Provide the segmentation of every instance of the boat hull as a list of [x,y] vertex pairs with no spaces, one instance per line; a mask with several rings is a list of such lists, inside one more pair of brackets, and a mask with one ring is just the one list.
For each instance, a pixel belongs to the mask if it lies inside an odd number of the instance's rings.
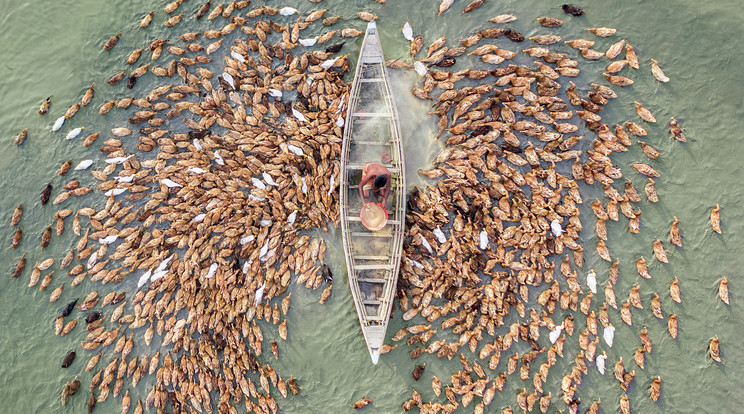
[[[383,55],[375,23],[371,21],[367,28],[348,101],[341,158],[341,167],[340,203],[343,245],[351,291],[365,340],[373,363],[377,364],[381,352],[394,299],[402,251],[403,233],[405,210],[405,168],[397,112],[389,84]],[[365,165],[371,162],[381,163],[391,172],[391,191],[385,206],[389,216],[386,226],[378,231],[370,231],[362,225],[359,215],[362,205],[358,187]],[[393,159],[385,164],[380,157],[386,152]]]

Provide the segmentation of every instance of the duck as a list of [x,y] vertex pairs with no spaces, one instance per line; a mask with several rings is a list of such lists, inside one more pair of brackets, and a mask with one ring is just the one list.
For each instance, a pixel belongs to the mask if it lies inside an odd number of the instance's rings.
[[657,402],[660,397],[661,376],[658,376],[652,380],[652,383],[650,387],[650,395],[651,399],[655,402]]
[[670,236],[670,242],[674,245],[678,247],[682,247],[682,241],[680,233],[678,217],[674,216],[673,219],[674,220],[672,224],[669,232]]
[[524,41],[525,39],[524,35],[523,35],[519,32],[515,30],[509,29],[507,29],[504,33],[504,34],[510,41],[518,43]]
[[326,48],[325,52],[330,54],[334,54],[340,51],[343,46],[344,46],[346,42],[342,42],[334,45],[332,45]]
[[422,375],[423,372],[426,367],[426,363],[422,364],[424,365],[417,365],[414,369],[412,373],[414,380],[418,381]]
[[419,77],[425,76],[428,71],[426,67],[422,62],[418,61],[415,61],[413,65],[414,69],[418,76]]
[[672,313],[669,317],[668,322],[668,331],[671,337],[675,339],[677,338],[678,332],[678,326],[677,315]]
[[255,292],[255,306],[257,306],[261,301],[263,297],[265,286],[266,288],[266,284],[264,282]]
[[562,10],[567,14],[569,14],[576,17],[581,16],[585,13],[584,12],[581,8],[568,4],[564,4],[562,5],[561,6]]
[[554,236],[556,237],[560,237],[565,231],[561,226],[560,221],[557,219],[553,219],[550,224],[551,230]]
[[680,126],[679,125],[677,120],[673,117],[671,117],[669,124],[670,133],[672,133],[673,137],[677,140],[681,142],[687,142],[687,140]]
[[729,298],[728,281],[726,276],[724,276],[720,282],[719,285],[718,290],[719,298],[727,305],[729,305]]
[[18,146],[19,146],[24,142],[27,137],[27,134],[28,128],[25,128],[18,134],[14,140],[14,144]]
[[78,127],[68,132],[67,136],[66,134],[66,139],[69,140],[71,140],[79,136],[85,127]]
[[365,397],[353,403],[352,407],[355,409],[361,409],[365,407],[371,403],[373,401],[369,398]]
[[52,189],[53,189],[52,184],[50,181],[43,190],[41,196],[41,204],[45,206],[48,202],[50,198]]
[[332,272],[329,267],[325,264],[321,265],[321,274],[323,278],[323,279],[326,283],[331,284],[333,281],[333,276]]
[[564,324],[562,324],[557,326],[552,330],[550,331],[549,335],[549,339],[552,345],[553,344],[557,341],[557,340],[561,333],[564,328]]
[[604,350],[601,355],[597,355],[595,359],[595,361],[597,369],[601,375],[604,375],[606,370],[605,366],[605,362],[607,358],[607,354]]
[[195,18],[198,20],[205,16],[208,13],[211,6],[211,0],[209,0],[200,6],[195,15]]
[[659,239],[655,239],[653,243],[653,250],[658,261],[664,263],[669,263],[667,255],[661,241]]
[[49,96],[42,102],[37,112],[41,115],[45,115],[48,111],[49,109],[52,96]]
[[645,349],[641,347],[641,348],[636,349],[635,353],[634,354],[634,360],[635,362],[641,369],[645,369]]
[[648,330],[646,326],[645,325],[642,332],[641,330],[640,337],[641,341],[644,348],[647,353],[652,353],[652,344],[650,339],[648,336]]
[[85,321],[89,324],[102,318],[102,314],[103,313],[95,311],[86,316]]
[[720,357],[720,355],[719,338],[716,336],[710,340],[708,348],[709,356],[715,361],[720,363],[723,361]]
[[11,222],[11,226],[15,226],[19,223],[22,216],[23,211],[23,207],[22,205],[18,205],[14,211],[12,215]]
[[673,301],[677,303],[681,303],[681,298],[680,294],[679,281],[677,277],[675,275],[675,278],[672,282],[670,286],[670,295]]
[[711,210],[710,217],[710,223],[712,230],[719,234],[722,234],[720,220],[720,205],[716,203],[716,207],[715,207]]
[[55,132],[59,130],[63,125],[66,119],[66,117],[65,116],[61,116],[55,121],[52,127],[52,131]]
[[456,64],[456,59],[451,57],[447,57],[437,61],[431,64],[431,65],[439,67],[450,67]]
[[75,306],[79,299],[79,298],[67,304],[64,309],[58,313],[63,317],[66,317],[70,315]]
[[661,301],[659,296],[658,293],[654,293],[654,294],[651,301],[651,307],[653,315],[659,319],[663,319],[663,315],[661,307]]
[[651,58],[651,69],[652,73],[656,79],[660,82],[666,83],[670,80],[665,74],[660,67],[658,63],[655,59]]
[[76,352],[74,351],[70,351],[66,356],[61,366],[62,368],[66,368],[70,366],[73,362],[76,356]]
[[112,49],[118,42],[122,34],[120,31],[119,33],[113,36],[107,40],[104,44],[103,48],[107,51]]
[[603,338],[605,342],[609,347],[613,347],[615,329],[613,325],[611,323],[606,327],[604,328],[603,333]]
[[587,275],[587,284],[590,290],[593,294],[597,294],[597,287],[596,274],[592,268]]
[[409,22],[405,22],[404,26],[401,28],[404,38],[409,41],[412,42],[414,41],[413,32],[412,28]]

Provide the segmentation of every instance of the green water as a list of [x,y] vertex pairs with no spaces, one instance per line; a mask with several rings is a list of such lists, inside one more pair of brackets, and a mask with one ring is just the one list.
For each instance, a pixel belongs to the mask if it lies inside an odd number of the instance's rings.
[[[488,18],[510,12],[519,18],[510,25],[527,36],[554,32],[565,37],[594,39],[584,28],[608,25],[619,30],[612,39],[598,39],[599,51],[620,37],[635,46],[642,68],[632,74],[637,83],[618,92],[620,96],[601,114],[608,124],[636,118],[631,101],[639,100],[660,119],[644,140],[658,148],[662,156],[652,163],[663,174],[657,181],[660,203],[639,203],[643,211],[640,235],[628,234],[624,220],[608,223],[610,253],[621,260],[621,276],[615,290],[620,302],[638,281],[646,308],[654,291],[661,295],[664,312],[678,314],[680,331],[677,341],[666,334],[666,323],[656,320],[648,310],[633,312],[634,326],[628,328],[612,310],[609,317],[617,329],[614,348],[598,347],[608,352],[608,372],[620,356],[638,373],[629,394],[634,412],[742,412],[742,407],[744,315],[740,293],[744,288],[741,253],[744,193],[740,143],[744,126],[741,26],[744,15],[739,3],[731,0],[710,2],[633,1],[580,4],[587,14],[579,19],[563,15],[558,1],[492,1],[468,15],[460,13],[468,2],[459,0],[440,17],[435,16],[439,1],[389,1],[386,7],[370,0],[307,2],[265,2],[275,7],[294,6],[305,14],[318,8],[329,8],[327,15],[345,15],[337,27],[363,28],[365,23],[352,17],[359,9],[377,13],[386,57],[407,59],[408,42],[400,35],[400,27],[409,20],[416,35],[423,35],[425,47],[437,37],[447,36],[450,47],[473,31],[492,26]],[[52,323],[60,306],[97,288],[104,294],[114,287],[86,283],[66,289],[57,303],[47,302],[50,291],[69,278],[58,270],[47,292],[26,287],[33,263],[48,257],[61,258],[74,241],[69,229],[42,252],[37,239],[52,219],[55,205],[40,206],[39,194],[49,179],[63,183],[54,173],[63,161],[90,158],[102,165],[101,153],[64,140],[63,134],[79,125],[92,132],[126,124],[125,115],[112,112],[104,118],[95,113],[102,102],[129,94],[123,86],[110,87],[105,80],[123,67],[124,57],[158,37],[174,39],[184,30],[204,30],[206,23],[185,22],[170,31],[162,27],[164,2],[78,0],[28,2],[0,0],[0,192],[0,237],[2,241],[0,293],[0,413],[84,412],[91,373],[82,372],[90,353],[78,348],[85,331],[79,326],[67,337],[55,337]],[[374,401],[365,413],[401,412],[400,405],[415,388],[427,400],[435,399],[430,384],[432,374],[449,383],[449,375],[461,368],[457,359],[440,361],[428,354],[412,362],[404,343],[371,366],[343,273],[344,266],[336,232],[330,231],[328,261],[337,276],[333,296],[324,306],[317,303],[319,293],[292,286],[293,302],[289,315],[289,341],[280,343],[281,359],[272,364],[283,377],[295,375],[302,393],[286,400],[277,395],[283,413],[352,412],[351,403],[366,395]],[[416,78],[409,73],[396,73],[395,81],[409,156],[409,183],[423,182],[413,174],[435,157],[439,143],[433,141],[436,120],[426,117],[427,106],[407,94]],[[592,365],[577,394],[586,403],[601,397],[605,412],[615,412],[621,392],[610,372],[602,378]],[[558,399],[561,376],[571,368],[576,351],[576,334],[566,342],[565,357],[552,369],[544,389],[554,392],[552,411],[567,409]],[[671,262],[664,266],[652,259],[651,241],[665,239],[673,215],[680,219],[684,248],[667,248]],[[594,252],[593,217],[587,211],[583,235],[587,259],[580,280],[589,268],[597,269],[599,285],[604,286],[608,267]],[[96,81],[94,102],[53,135],[51,124]],[[531,385],[512,375],[486,412],[498,412],[508,404],[517,410],[515,392]],[[644,181],[628,164],[646,159],[636,145],[628,152],[612,159],[639,188]],[[655,348],[642,371],[632,363],[633,351],[640,346],[639,333],[645,324]],[[8,248],[14,229],[8,225],[12,209],[21,202],[25,208],[21,225],[25,236],[19,249]],[[578,58],[584,73],[575,81],[581,89],[597,79],[607,61],[588,62]],[[62,409],[57,400],[63,384],[74,375],[81,376],[81,391]],[[683,146],[667,136],[665,124],[674,115],[686,131],[689,142]],[[723,364],[710,363],[705,350],[710,337],[720,336]],[[724,235],[713,234],[708,223],[709,209],[720,203]],[[729,279],[731,306],[724,306],[716,296],[717,281],[725,274]],[[671,80],[667,85],[656,82],[649,72],[649,59],[655,57]],[[641,280],[632,265],[641,254],[648,258],[652,280]],[[668,298],[668,285],[675,275],[680,279],[683,303],[677,306]],[[657,374],[663,377],[662,397],[657,404],[649,399],[647,388]],[[559,29],[541,28],[533,19],[549,15],[568,21]],[[8,278],[22,252],[27,252],[28,268],[18,280]],[[155,380],[150,375],[131,391],[134,400],[143,399]],[[103,204],[103,200],[91,196],[66,202],[66,208]],[[104,52],[100,45],[119,30],[125,34],[112,52]],[[145,32],[136,28],[141,16],[156,9],[155,21]],[[121,401],[110,396],[95,412],[118,412]],[[43,118],[36,113],[40,101],[53,94],[52,110]],[[58,367],[70,349],[78,350],[78,359],[68,370]],[[143,91],[161,82],[150,75],[142,77],[135,90]],[[415,383],[410,374],[415,364],[429,363],[421,380]],[[11,141],[25,127],[30,136],[19,149]],[[342,53],[357,54],[361,39],[349,40]],[[585,202],[602,196],[597,188],[582,188]],[[190,17],[200,3],[191,0],[181,6]],[[390,336],[404,325],[399,315],[389,325]],[[77,174],[83,185],[94,183],[89,174]],[[576,315],[577,333],[584,327],[584,319]],[[274,330],[263,329],[268,340],[278,336]],[[559,310],[552,318],[558,322],[567,314]],[[522,352],[527,349],[521,341],[512,348]],[[513,44],[499,40],[507,49],[518,50]],[[138,342],[134,353],[145,349]]]

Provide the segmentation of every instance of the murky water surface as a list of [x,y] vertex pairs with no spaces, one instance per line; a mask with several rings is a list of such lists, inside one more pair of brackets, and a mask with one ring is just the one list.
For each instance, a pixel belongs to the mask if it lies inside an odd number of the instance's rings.
[[[629,234],[624,221],[608,223],[610,252],[622,261],[620,281],[615,288],[620,301],[637,281],[645,304],[655,291],[661,295],[664,312],[678,314],[680,331],[677,341],[668,337],[665,324],[646,311],[634,313],[634,325],[628,328],[614,311],[609,315],[617,329],[614,348],[598,347],[608,352],[608,370],[621,356],[638,374],[629,394],[633,410],[646,413],[697,412],[740,412],[744,403],[744,349],[739,345],[744,335],[742,228],[744,223],[741,144],[744,121],[741,32],[744,11],[736,1],[589,2],[581,19],[563,15],[558,1],[487,1],[484,7],[463,16],[466,1],[457,0],[450,10],[437,18],[438,1],[389,0],[387,7],[370,0],[272,1],[265,2],[275,7],[294,6],[305,14],[318,8],[329,8],[329,15],[346,15],[336,26],[363,29],[365,22],[352,17],[359,9],[377,13],[386,57],[411,61],[400,28],[408,20],[427,45],[442,35],[452,44],[477,30],[492,26],[487,19],[506,12],[519,17],[511,26],[528,36],[549,32],[534,21],[537,16],[554,16],[568,21],[562,28],[551,30],[567,39],[592,37],[586,27],[609,26],[619,30],[613,39],[625,38],[634,45],[642,62],[632,87],[617,91],[620,96],[601,115],[610,124],[636,118],[631,102],[638,99],[660,119],[645,139],[662,153],[655,164],[663,175],[657,181],[660,203],[640,203],[643,212],[640,235]],[[3,270],[0,285],[0,405],[6,413],[85,411],[90,373],[82,372],[89,353],[79,349],[84,328],[62,338],[54,336],[53,319],[63,304],[96,288],[105,294],[111,287],[85,283],[64,291],[59,301],[50,305],[47,293],[26,287],[29,269],[35,261],[50,256],[61,258],[73,241],[70,232],[57,239],[42,253],[38,247],[38,235],[52,222],[53,206],[40,207],[39,193],[63,161],[91,158],[102,164],[102,154],[51,133],[51,124],[95,81],[97,93],[89,110],[80,111],[63,131],[79,126],[102,129],[126,125],[124,114],[112,112],[104,119],[94,111],[103,101],[130,94],[125,88],[106,85],[107,78],[122,68],[125,55],[159,37],[174,39],[181,30],[204,30],[206,24],[190,22],[173,31],[162,27],[164,2],[78,0],[0,1],[0,192],[0,262]],[[415,388],[427,400],[435,399],[429,383],[433,374],[445,381],[460,368],[457,359],[441,361],[428,354],[413,362],[404,344],[382,358],[377,367],[370,364],[348,289],[337,228],[330,230],[328,262],[337,277],[332,298],[321,307],[316,292],[292,286],[293,302],[289,315],[289,342],[282,343],[281,360],[272,364],[282,376],[295,375],[302,394],[279,402],[284,413],[351,412],[350,404],[365,395],[374,401],[366,413],[401,412],[400,405]],[[416,80],[412,72],[392,71],[405,139],[409,186],[427,184],[415,171],[426,167],[437,153],[436,119],[426,116],[429,106],[408,93]],[[668,266],[649,259],[652,280],[641,280],[632,265],[641,255],[652,258],[651,241],[664,239],[675,214],[680,220],[685,247],[671,250]],[[621,392],[610,372],[603,377],[592,367],[577,393],[584,402],[602,398],[604,412],[615,412]],[[569,370],[578,349],[574,337],[566,343],[566,356],[552,369],[545,388],[554,392],[553,409],[567,410],[559,399],[561,374]],[[608,266],[594,252],[593,218],[587,209],[583,237],[586,248],[585,270],[595,268],[601,287],[606,282]],[[510,404],[516,410],[515,392],[529,386],[513,375],[488,409],[493,413]],[[643,372],[631,362],[634,350],[640,346],[639,333],[645,325],[655,346]],[[19,249],[8,248],[13,232],[8,223],[14,207],[22,202],[25,208],[22,225],[25,236]],[[639,188],[645,180],[628,166],[644,158],[639,147],[613,159]],[[579,58],[584,73],[574,81],[586,92],[589,82],[599,81],[605,63],[592,64]],[[63,410],[57,398],[65,382],[78,374],[84,386]],[[665,123],[674,115],[686,130],[689,142],[683,146],[669,138]],[[710,337],[720,336],[723,364],[710,363],[705,350]],[[709,209],[720,203],[724,235],[713,234],[708,223]],[[725,274],[729,279],[731,306],[724,306],[716,296],[717,282]],[[22,251],[27,253],[30,264],[21,280],[8,278]],[[648,69],[653,56],[672,80],[665,85],[654,81]],[[647,397],[651,379],[659,375],[663,378],[662,397],[656,404]],[[679,279],[684,303],[676,305],[668,298],[668,285],[676,275]],[[120,30],[123,38],[111,53],[101,50],[103,41]],[[155,379],[151,376],[143,379],[131,395],[142,400]],[[70,349],[78,349],[78,362],[66,370],[58,366]],[[145,31],[136,28],[141,16],[156,9],[155,22]],[[42,118],[35,113],[40,102],[52,94],[51,112]],[[29,128],[28,141],[19,149],[11,142],[22,128]],[[428,362],[423,378],[415,383],[410,374],[415,364]],[[119,411],[120,400],[110,397],[96,412]],[[136,86],[141,92],[163,81],[145,75]],[[343,53],[358,54],[360,38],[348,40]],[[398,313],[389,326],[390,336],[404,324]],[[601,196],[596,189],[582,188],[586,202]],[[190,15],[200,4],[192,0],[181,5]],[[95,207],[105,201],[89,197],[84,202]],[[512,348],[522,353],[529,348],[521,341]],[[82,200],[71,200],[67,208],[80,208]],[[509,49],[529,47],[527,42],[518,46],[502,42]],[[269,342],[277,332],[265,329]],[[552,318],[562,320],[565,315],[559,310]],[[578,313],[576,327],[585,323]],[[466,58],[455,69],[467,67]]]

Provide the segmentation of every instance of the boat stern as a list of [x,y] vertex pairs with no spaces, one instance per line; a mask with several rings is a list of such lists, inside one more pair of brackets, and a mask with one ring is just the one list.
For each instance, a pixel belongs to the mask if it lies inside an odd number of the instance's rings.
[[375,34],[376,32],[376,22],[374,21],[369,21],[367,27],[366,32],[369,33]]
[[372,360],[373,364],[378,364],[379,359],[386,332],[386,326],[373,325],[371,326],[367,326],[363,328],[363,332],[370,356]]
[[376,365],[379,361],[380,354],[380,350],[378,349],[374,350],[370,349],[370,356],[373,364]]

